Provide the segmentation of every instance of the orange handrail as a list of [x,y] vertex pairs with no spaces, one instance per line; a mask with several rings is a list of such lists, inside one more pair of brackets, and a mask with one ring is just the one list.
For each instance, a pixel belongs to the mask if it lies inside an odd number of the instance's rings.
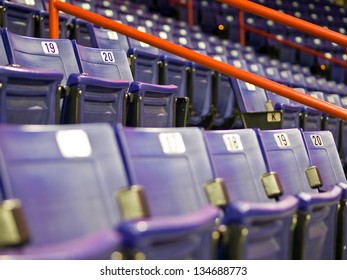
[[316,56],[321,57],[336,64],[346,67],[347,67],[347,62],[331,57],[327,57],[325,54],[312,49],[306,47],[297,43],[287,40],[281,38],[281,39],[278,38],[274,35],[258,29],[250,26],[248,25],[244,25],[244,29],[255,33],[275,41],[283,43],[297,49]]
[[116,21],[85,10],[67,3],[56,0],[50,0],[50,24],[50,38],[58,38],[59,33],[58,10],[62,11],[95,24],[151,45],[209,68],[224,74],[247,82],[293,100],[344,120],[347,120],[347,110],[333,104],[317,99],[288,87],[241,69],[237,68],[226,63],[221,62],[207,56],[149,34],[137,30],[137,29],[127,26]]
[[319,26],[304,20],[285,14],[264,6],[255,3],[250,1],[244,0],[218,0],[219,2],[224,3],[244,11],[272,20],[285,25],[304,32],[326,40],[333,42],[342,46],[347,47],[347,36],[339,33]]

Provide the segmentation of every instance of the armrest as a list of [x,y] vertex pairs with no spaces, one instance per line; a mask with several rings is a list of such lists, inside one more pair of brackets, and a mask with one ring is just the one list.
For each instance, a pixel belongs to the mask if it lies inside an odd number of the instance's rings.
[[75,87],[82,88],[82,85],[91,85],[95,86],[111,88],[114,87],[121,87],[127,89],[129,88],[129,81],[121,80],[116,80],[106,79],[99,77],[94,76],[83,73],[84,74],[74,73],[69,76],[67,81],[67,85],[71,87]]
[[297,194],[297,198],[299,199],[299,209],[305,211],[309,211],[312,207],[328,205],[336,204],[340,198],[341,197],[342,189],[339,187],[335,185],[332,189],[326,192],[322,192],[302,193]]
[[122,236],[116,231],[111,229],[101,231],[78,238],[64,242],[39,246],[31,246],[29,245],[16,248],[0,249],[0,259],[56,259],[75,259],[79,260],[84,259],[110,259],[111,254],[120,248],[122,243]]
[[341,182],[337,184],[339,185],[338,186],[342,189],[342,193],[341,198],[343,199],[347,199],[347,183]]
[[276,103],[274,109],[277,110],[284,110],[288,112],[289,111],[294,112],[298,113],[296,112],[301,112],[302,110],[302,106],[298,105],[294,105],[282,103]]
[[221,214],[219,209],[213,206],[208,205],[203,208],[193,213],[182,215],[157,217],[133,221],[125,221],[120,224],[118,229],[123,234],[125,239],[132,245],[141,243],[142,244],[150,244],[151,241],[158,241],[158,238],[166,240],[175,239],[188,235],[194,234],[208,230],[213,230],[216,225],[216,220]]
[[225,210],[225,214],[224,221],[226,224],[233,223],[243,223],[249,219],[255,219],[258,217],[262,219],[271,219],[284,217],[291,216],[297,211],[298,203],[298,199],[293,196],[289,195],[284,195],[280,201],[275,201],[266,203],[262,202],[232,202]]
[[0,66],[0,79],[3,80],[5,76],[5,78],[12,77],[16,77],[26,79],[30,81],[34,79],[35,80],[47,80],[56,81],[58,86],[58,84],[60,84],[63,78],[63,73],[59,72],[42,70],[38,70],[20,67],[14,66]]
[[161,85],[146,83],[136,81],[131,83],[129,88],[129,92],[143,95],[146,91],[162,93],[173,94],[177,94],[177,86],[175,85]]

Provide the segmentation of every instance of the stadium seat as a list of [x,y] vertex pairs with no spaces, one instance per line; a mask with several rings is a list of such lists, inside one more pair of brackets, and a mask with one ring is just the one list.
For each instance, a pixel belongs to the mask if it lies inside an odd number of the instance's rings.
[[128,109],[134,112],[129,112],[127,124],[131,126],[150,127],[170,127],[177,126],[179,122],[178,118],[182,118],[182,114],[187,111],[179,112],[178,109],[180,100],[177,97],[177,87],[173,85],[163,85],[151,84],[134,81],[129,66],[126,54],[124,50],[107,49],[97,48],[90,48],[79,45],[77,45],[79,57],[80,57],[82,71],[91,75],[112,80],[123,80],[129,82],[129,100]]
[[[213,123],[212,127],[217,128],[229,128],[233,126],[235,115],[235,111],[236,103],[234,91],[232,86],[230,77],[229,76],[213,71],[213,78],[212,91],[213,89],[212,98],[212,102],[213,106],[216,111],[213,119]],[[217,60],[224,62],[228,62],[226,56],[222,55],[215,54],[211,55],[210,56]]]
[[[130,65],[133,74],[134,80],[141,82],[155,84],[159,84],[159,74],[160,52],[157,48],[140,41],[133,39],[128,37],[129,48],[127,52],[128,56],[130,59]],[[149,33],[151,33],[150,29],[143,26],[137,26],[137,29],[142,32]]]
[[0,66],[0,91],[1,95],[0,110],[0,123],[15,124],[59,124],[60,111],[57,107],[57,101],[60,96],[60,90],[59,86],[63,77],[63,73],[52,71],[36,70],[17,67],[5,66]]
[[[276,103],[273,104],[268,98],[266,91],[249,83],[233,78],[231,78],[232,83],[236,98],[243,122],[244,126],[248,128],[277,129],[275,128],[288,128],[299,127],[300,123],[300,108],[292,106],[287,106],[284,111],[284,105],[280,109],[282,110],[276,110],[275,106],[277,102],[279,106],[285,102],[279,103],[276,99]],[[238,68],[248,71],[256,72],[259,74],[261,64],[253,64],[252,70],[249,70],[248,65],[245,60],[234,59],[229,61],[230,64]]]
[[[188,125],[196,126],[209,127],[212,123],[215,116],[215,109],[213,106],[213,97],[212,78],[213,72],[212,70],[197,63],[193,62],[189,62],[189,67],[187,83],[187,96],[190,100],[191,104],[190,116],[188,121]],[[206,55],[206,52],[202,51],[197,51],[205,55]]]
[[[332,132],[333,133],[336,145],[338,147],[340,146],[341,128],[341,122],[339,118],[323,113],[321,113],[322,119],[322,125],[321,130],[328,130]],[[336,105],[340,107],[342,107],[341,101],[339,95],[337,94],[325,94],[324,92],[318,91],[313,91],[308,93],[312,96],[328,102]]]
[[[227,243],[221,248],[224,258],[239,259],[291,259],[292,221],[297,210],[298,200],[292,196],[281,196],[281,185],[275,173],[268,171],[254,130],[250,129],[234,130],[205,131],[206,140],[212,164],[217,177],[224,179],[225,187],[224,202],[219,206],[223,209],[225,214],[222,221],[228,228]],[[215,196],[222,200],[218,195],[219,189],[215,188],[210,197]]]
[[[35,7],[36,1],[30,2],[35,5],[28,5],[23,1],[14,1],[0,0],[0,27],[6,27],[12,32],[22,35],[29,36],[35,36],[36,31],[39,23],[39,9]],[[37,3],[42,5],[41,1],[37,0]]]
[[[210,259],[214,257],[211,251],[212,234],[216,229],[216,220],[220,215],[219,209],[209,204],[203,188],[204,184],[214,179],[214,175],[209,160],[202,132],[198,127],[174,128],[130,128],[117,126],[116,135],[123,153],[125,164],[132,184],[141,185],[147,198],[149,210],[149,219],[159,221],[152,226],[157,230],[151,235],[146,235],[147,241],[140,243],[135,239],[129,236],[125,241],[128,246],[142,246],[144,251],[152,243],[157,249],[148,255],[148,259]],[[150,220],[142,222],[144,227],[150,226]]]
[[[64,74],[62,81],[62,86],[67,86],[64,91],[61,118],[62,123],[106,122],[113,124],[118,123],[125,123],[123,107],[125,96],[129,83],[124,81],[112,80],[101,78],[82,73],[76,57],[76,52],[74,48],[74,42],[68,39],[45,39],[22,36],[3,30],[4,42],[8,49],[9,59],[11,64],[18,64],[24,67],[49,70],[54,69]],[[75,87],[77,84],[79,88]]]
[[57,107],[57,99],[59,99],[60,91],[59,86],[64,74],[51,70],[47,71],[43,70],[36,70],[20,67],[17,65],[10,65],[3,41],[0,35],[0,85],[1,98],[0,119],[0,123],[25,124],[54,124],[59,123],[60,111]]
[[[89,23],[87,23],[88,34],[90,34],[91,46],[95,48],[114,49],[122,49],[127,52],[129,48],[127,37],[123,35],[113,31],[101,28],[98,27]],[[86,44],[81,44],[77,39],[77,43],[81,45],[85,45]]]
[[347,239],[346,237],[347,233],[346,219],[347,183],[346,177],[343,168],[333,135],[330,131],[315,131],[311,132],[304,132],[304,137],[311,160],[313,165],[319,168],[323,184],[321,188],[323,191],[328,192],[332,190],[337,185],[342,189],[342,193],[340,203],[338,210],[336,253],[336,259],[347,259],[347,253],[346,249]]
[[[23,238],[6,239],[6,233],[2,227],[0,251],[0,259],[111,259],[111,255],[122,247],[122,237],[116,229],[121,219],[120,211],[112,196],[116,190],[128,185],[128,179],[122,161],[121,152],[116,144],[112,128],[106,124],[83,124],[85,125],[47,126],[0,126],[1,174],[1,192],[3,199],[0,204],[1,218],[9,216],[16,210],[17,218],[13,220],[1,221],[1,225],[9,226],[15,222],[18,235]],[[5,204],[13,207],[1,207]],[[20,210],[22,215],[17,214]]]
[[335,186],[329,191],[325,192],[321,191],[322,181],[318,170],[313,166],[306,147],[301,131],[298,129],[275,130],[258,131],[258,136],[263,152],[263,156],[267,159],[270,170],[277,172],[282,184],[283,188],[285,194],[295,195],[299,200],[299,207],[297,224],[293,243],[294,245],[294,259],[333,259],[335,256],[335,246],[336,224],[337,206],[340,200],[341,192],[341,188]]

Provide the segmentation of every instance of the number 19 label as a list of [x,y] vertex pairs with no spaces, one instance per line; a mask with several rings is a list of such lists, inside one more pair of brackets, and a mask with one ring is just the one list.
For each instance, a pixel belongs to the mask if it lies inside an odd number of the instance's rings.
[[47,42],[41,42],[41,45],[43,50],[45,54],[59,54],[59,50],[57,45],[56,42],[51,42],[45,41]]
[[278,134],[274,134],[274,137],[278,146],[281,147],[289,147],[290,145],[289,139],[286,133],[280,133]]

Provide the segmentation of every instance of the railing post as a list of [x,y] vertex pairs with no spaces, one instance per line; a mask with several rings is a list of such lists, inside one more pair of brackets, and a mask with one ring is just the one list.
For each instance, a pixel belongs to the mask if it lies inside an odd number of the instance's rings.
[[239,10],[239,26],[240,38],[240,42],[242,46],[245,46],[246,42],[245,41],[245,31],[244,16],[244,12],[241,10]]
[[188,20],[189,26],[193,26],[194,22],[193,15],[193,0],[188,0]]
[[53,39],[55,39],[59,38],[59,11],[55,6],[55,2],[58,0],[49,0],[49,37]]

